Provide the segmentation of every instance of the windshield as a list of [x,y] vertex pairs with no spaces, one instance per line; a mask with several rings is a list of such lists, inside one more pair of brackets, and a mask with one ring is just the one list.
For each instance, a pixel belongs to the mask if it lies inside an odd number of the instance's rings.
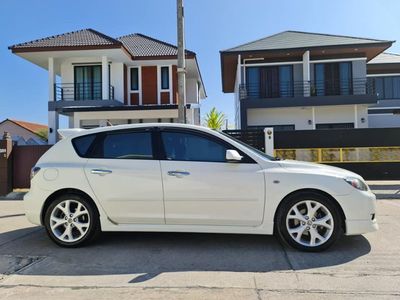
[[233,137],[221,131],[218,131],[219,133],[232,140],[240,144],[245,147],[250,151],[262,157],[267,159],[277,161],[275,160],[280,160],[280,159],[269,155],[245,143],[240,140]]

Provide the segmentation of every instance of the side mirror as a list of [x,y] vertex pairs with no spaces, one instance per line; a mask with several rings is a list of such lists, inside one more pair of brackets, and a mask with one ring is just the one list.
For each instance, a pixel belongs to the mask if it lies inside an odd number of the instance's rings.
[[227,150],[226,153],[226,160],[229,162],[238,162],[242,160],[243,156],[242,156],[235,150]]

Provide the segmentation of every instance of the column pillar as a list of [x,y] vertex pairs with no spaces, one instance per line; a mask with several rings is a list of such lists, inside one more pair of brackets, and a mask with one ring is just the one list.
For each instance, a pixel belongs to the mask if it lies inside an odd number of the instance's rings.
[[102,56],[102,99],[105,100],[109,100],[109,94],[110,82],[107,56]]
[[358,128],[359,127],[358,124],[358,109],[357,105],[354,105],[354,128]]
[[315,107],[312,107],[312,129],[316,129],[316,118]]
[[305,97],[309,97],[310,95],[310,87],[311,89],[310,82],[311,81],[310,74],[310,53],[311,52],[307,51],[303,54],[303,77],[304,95]]
[[[59,127],[58,124],[59,123],[58,118],[58,114],[56,110],[55,110],[50,111],[49,109],[48,116],[48,144],[55,144],[57,141],[57,131]],[[56,101],[55,94],[55,85],[56,81],[55,78],[56,78],[54,66],[54,58],[49,56],[48,61],[48,84],[49,98],[49,102],[53,102]]]
[[11,136],[8,132],[4,132],[4,134],[0,142],[0,196],[6,195],[11,192],[13,188],[12,179],[13,172],[12,167],[13,167],[12,162],[12,158],[11,154],[13,145]]

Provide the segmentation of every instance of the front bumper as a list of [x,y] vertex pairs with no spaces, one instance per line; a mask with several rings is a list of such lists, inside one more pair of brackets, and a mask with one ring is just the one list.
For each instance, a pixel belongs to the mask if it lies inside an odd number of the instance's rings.
[[348,195],[342,196],[336,198],[339,203],[343,209],[345,216],[346,220],[345,225],[346,225],[345,232],[346,235],[357,235],[375,231],[379,229],[376,216],[376,196],[370,191],[361,191],[355,190]]

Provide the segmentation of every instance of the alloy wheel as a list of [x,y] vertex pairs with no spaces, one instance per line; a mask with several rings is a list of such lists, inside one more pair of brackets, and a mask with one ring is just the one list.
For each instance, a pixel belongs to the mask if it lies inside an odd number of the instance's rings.
[[316,247],[321,245],[328,241],[334,230],[334,220],[332,215],[328,208],[319,202],[314,200],[304,200],[293,205],[290,209],[286,217],[286,227],[291,238],[297,243],[307,247]]
[[90,224],[90,216],[87,208],[80,202],[76,200],[64,200],[54,207],[51,213],[50,220],[50,226],[51,230],[55,237],[61,241],[68,243],[76,242],[84,237],[88,231]]

